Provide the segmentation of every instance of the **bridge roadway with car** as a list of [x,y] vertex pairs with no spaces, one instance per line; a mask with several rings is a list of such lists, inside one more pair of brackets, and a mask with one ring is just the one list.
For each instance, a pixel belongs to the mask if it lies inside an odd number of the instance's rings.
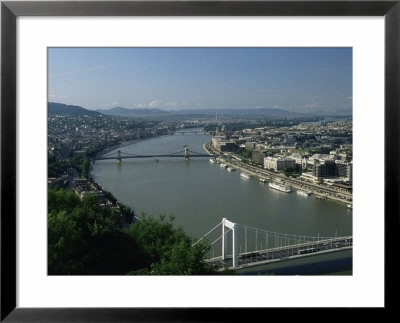
[[[203,240],[209,241],[204,247],[210,245],[209,258],[205,261],[221,270],[226,267],[230,269],[239,270],[244,268],[293,259],[352,249],[353,243],[353,236],[331,237],[309,236],[305,236],[274,232],[237,223],[232,222],[224,217],[221,222],[192,244],[192,248]],[[231,254],[228,253],[228,239],[231,235]],[[209,239],[213,236],[215,237],[215,232],[217,232],[217,236],[212,243]],[[244,247],[244,253],[239,248],[240,242]],[[221,256],[214,257],[215,251],[219,254],[220,251]]]
[[226,256],[224,260],[220,257],[211,258],[206,260],[209,263],[222,269],[225,267],[232,269],[238,270],[254,266],[265,265],[263,264],[274,263],[299,258],[314,256],[334,252],[352,249],[353,240],[351,236],[347,237],[343,237],[334,239],[321,240],[317,242],[300,243],[300,244],[248,252],[239,254],[238,263],[234,268],[232,265],[232,255]]

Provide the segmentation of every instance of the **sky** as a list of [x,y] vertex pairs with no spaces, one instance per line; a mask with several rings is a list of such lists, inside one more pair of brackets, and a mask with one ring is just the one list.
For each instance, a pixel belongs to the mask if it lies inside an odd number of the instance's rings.
[[251,48],[238,47],[234,48],[48,48],[48,101],[77,105],[93,110],[116,107],[173,110],[191,109],[260,108],[270,108],[307,113],[340,111],[352,108],[352,48]]

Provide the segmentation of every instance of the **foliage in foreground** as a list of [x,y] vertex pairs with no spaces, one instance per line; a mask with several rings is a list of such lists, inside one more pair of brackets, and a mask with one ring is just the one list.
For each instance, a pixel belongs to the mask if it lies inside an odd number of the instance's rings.
[[111,210],[100,208],[96,198],[92,196],[86,196],[82,201],[71,191],[67,191],[62,190],[49,190],[48,197],[48,275],[123,275],[127,274],[136,275],[199,275],[216,274],[215,269],[205,262],[204,258],[210,246],[205,242],[201,242],[193,247],[191,239],[179,228],[173,227],[173,219],[162,216],[158,219],[145,216],[125,229],[120,228],[118,216]]

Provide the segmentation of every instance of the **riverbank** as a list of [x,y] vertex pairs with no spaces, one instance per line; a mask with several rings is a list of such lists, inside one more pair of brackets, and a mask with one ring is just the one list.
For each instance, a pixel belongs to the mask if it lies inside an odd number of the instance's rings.
[[223,155],[213,149],[209,143],[205,143],[203,146],[204,150],[211,156],[218,156],[217,158],[229,166],[240,169],[242,171],[264,180],[271,181],[277,181],[285,185],[289,185],[296,190],[306,190],[312,192],[316,198],[327,199],[348,205],[348,204],[352,203],[352,197],[350,194],[346,194],[314,184],[284,176],[249,164],[244,163],[236,159],[233,160],[230,155]]

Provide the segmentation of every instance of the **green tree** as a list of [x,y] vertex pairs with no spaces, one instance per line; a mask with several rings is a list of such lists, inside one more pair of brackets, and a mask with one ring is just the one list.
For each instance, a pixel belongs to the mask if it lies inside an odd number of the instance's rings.
[[175,242],[169,253],[164,256],[159,263],[151,264],[151,275],[205,275],[214,273],[213,268],[203,260],[206,254],[209,249],[205,243],[200,243],[192,247],[190,241],[182,239]]
[[233,152],[234,153],[240,156],[245,159],[251,159],[252,157],[252,151],[246,149],[242,147],[238,147],[234,149]]
[[146,274],[151,275],[193,275],[214,274],[217,272],[208,264],[204,260],[209,247],[205,241],[197,244],[193,247],[191,239],[185,234],[181,228],[176,228],[172,225],[173,221],[173,216],[168,219],[163,215],[158,220],[152,217],[144,216],[136,223],[131,225],[128,230],[130,234],[136,237],[136,241],[143,251],[142,259],[146,264],[147,270],[133,271],[129,274],[140,275]]
[[285,167],[283,171],[285,175],[285,176],[289,177],[289,175],[294,173],[295,172],[295,168],[291,167],[286,167],[286,169]]
[[138,275],[150,274],[163,275],[188,275],[215,274],[216,270],[204,261],[209,245],[204,241],[192,247],[192,240],[183,232],[182,228],[175,228],[173,224],[173,216],[167,217],[163,215],[158,219],[145,216],[125,229],[119,227],[119,216],[111,209],[101,209],[96,197],[92,195],[87,196],[81,201],[72,191],[60,190],[49,190],[48,195],[48,274],[53,275],[124,275],[128,273]]
[[57,213],[60,211],[65,211],[70,212],[77,207],[81,205],[81,202],[79,198],[73,191],[69,191],[62,189],[56,190],[58,189],[48,189],[48,213]]
[[77,275],[124,274],[129,271],[139,268],[136,255],[137,250],[134,239],[123,233],[118,224],[118,217],[110,210],[101,210],[96,197],[88,195],[82,201],[72,196],[70,192],[62,190],[49,190],[48,225],[48,271],[50,275]]

